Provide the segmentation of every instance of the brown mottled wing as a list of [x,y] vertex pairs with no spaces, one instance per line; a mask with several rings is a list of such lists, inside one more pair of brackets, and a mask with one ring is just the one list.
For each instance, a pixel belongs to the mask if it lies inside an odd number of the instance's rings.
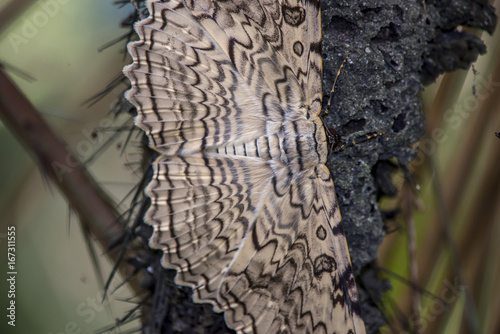
[[[365,333],[360,317],[355,287],[332,184],[326,167],[320,164],[310,170],[298,171],[285,164],[280,156],[284,143],[274,134],[283,132],[283,123],[308,117],[311,110],[318,113],[321,103],[321,69],[319,3],[312,1],[174,1],[148,1],[150,16],[135,26],[141,40],[130,44],[129,51],[135,61],[124,70],[133,85],[126,97],[138,108],[136,123],[149,135],[151,147],[161,153],[154,165],[154,177],[147,190],[152,203],[145,220],[155,228],[149,244],[164,251],[163,265],[177,269],[177,283],[193,287],[195,302],[210,302],[216,311],[224,311],[227,324],[241,333]],[[288,133],[292,137],[301,135],[296,131]],[[316,152],[324,160],[324,151]]]

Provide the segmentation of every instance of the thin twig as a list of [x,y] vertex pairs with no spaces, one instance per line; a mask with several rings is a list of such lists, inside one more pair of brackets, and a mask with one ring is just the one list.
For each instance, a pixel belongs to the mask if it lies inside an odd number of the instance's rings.
[[0,32],[8,26],[12,22],[31,5],[36,1],[32,0],[11,0],[8,4],[4,6],[0,12]]
[[[112,201],[97,184],[72,152],[68,151],[65,144],[50,128],[34,107],[10,79],[0,66],[0,116],[7,127],[17,136],[19,141],[27,148],[44,174],[63,194],[71,208],[76,212],[85,228],[91,232],[103,249],[109,249],[113,242],[123,234],[124,230],[118,219],[119,215]],[[123,261],[118,269],[126,278],[133,272],[134,268]],[[136,291],[141,290],[135,280],[131,282],[131,287]],[[116,261],[117,252],[107,252],[108,256]]]

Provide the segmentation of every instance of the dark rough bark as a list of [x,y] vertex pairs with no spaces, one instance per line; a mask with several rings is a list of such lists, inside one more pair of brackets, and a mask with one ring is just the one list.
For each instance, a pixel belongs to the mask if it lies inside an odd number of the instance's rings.
[[[394,188],[386,178],[394,169],[393,164],[387,160],[393,158],[402,166],[407,165],[417,153],[411,146],[422,136],[424,119],[421,113],[421,104],[418,94],[425,84],[431,83],[441,73],[467,67],[487,50],[481,40],[470,34],[456,30],[459,25],[479,28],[492,33],[496,23],[495,10],[484,1],[424,1],[420,2],[400,1],[375,1],[322,1],[324,72],[324,92],[326,100],[337,70],[348,52],[350,60],[343,69],[337,83],[332,110],[326,122],[345,138],[352,134],[370,134],[378,132],[385,132],[384,136],[373,139],[334,155],[330,167],[334,180],[355,273],[376,258],[378,246],[384,237],[384,223],[377,205],[380,195],[394,195]],[[368,299],[364,286],[384,288],[384,281],[376,283],[376,276],[369,273],[372,269],[365,267],[362,277],[358,282],[368,332],[376,332],[382,321],[373,301]]]
[[[368,264],[376,258],[378,247],[384,236],[383,216],[378,207],[379,196],[395,194],[395,188],[387,179],[394,169],[393,159],[401,166],[407,165],[417,153],[411,146],[423,135],[423,119],[418,92],[441,73],[467,67],[481,54],[486,52],[483,42],[471,34],[457,31],[459,25],[479,28],[492,33],[496,23],[495,11],[485,0],[427,1],[332,1],[322,1],[324,88],[324,100],[327,102],[337,69],[349,53],[349,60],[343,69],[337,83],[332,107],[325,119],[329,127],[334,128],[346,142],[367,134],[386,132],[383,136],[369,140],[333,155],[329,167],[333,176],[355,273],[361,274],[358,286],[368,333],[374,333],[385,323],[375,306],[381,300],[371,300],[368,295],[379,297],[388,287],[387,282],[379,279]],[[144,333],[220,333],[233,332],[225,328],[222,315],[212,313],[210,305],[192,304],[189,289],[177,287],[173,282],[174,273],[159,266],[160,254],[156,253],[138,261],[150,267],[149,271],[143,271],[145,287],[155,293],[143,310]],[[138,235],[145,250],[150,228],[142,224]]]

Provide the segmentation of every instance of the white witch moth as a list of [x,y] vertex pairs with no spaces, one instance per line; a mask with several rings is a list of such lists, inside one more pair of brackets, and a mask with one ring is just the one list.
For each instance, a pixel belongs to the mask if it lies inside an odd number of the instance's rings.
[[203,0],[148,1],[150,16],[135,26],[140,39],[128,46],[134,62],[124,70],[132,85],[126,96],[138,109],[136,124],[144,130],[150,139],[150,146],[161,154],[154,164],[154,176],[146,191],[152,205],[144,219],[155,228],[149,245],[164,252],[163,265],[177,270],[176,283],[193,288],[195,302],[211,303],[217,312],[223,312],[227,325],[240,333],[364,333],[355,284],[332,181],[326,165],[327,149],[325,130],[319,117],[322,97],[322,69],[319,1],[299,0],[239,0],[225,1]]

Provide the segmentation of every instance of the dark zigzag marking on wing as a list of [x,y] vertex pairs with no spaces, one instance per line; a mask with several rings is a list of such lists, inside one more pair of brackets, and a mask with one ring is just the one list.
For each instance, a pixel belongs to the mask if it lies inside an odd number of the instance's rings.
[[[154,89],[150,77],[146,77],[146,84],[148,88],[150,96],[154,96]],[[154,113],[157,117],[157,119],[161,119],[159,114],[157,110],[156,100],[155,99],[151,99],[152,107],[152,109]],[[151,67],[151,63],[150,59],[148,55],[146,55],[146,62],[148,70],[150,73],[152,71]],[[148,136],[153,142],[155,147],[159,146],[158,145],[158,144],[152,135],[148,135]],[[152,31],[151,36],[150,49],[154,46],[153,32]],[[159,138],[160,142],[160,145],[164,143],[164,139],[162,135],[160,134]],[[151,134],[151,130],[154,128],[150,125],[148,134]],[[161,127],[162,131],[164,130],[163,125],[162,123]],[[143,26],[143,33],[145,36],[145,30]],[[138,83],[137,86],[139,86]]]
[[[298,132],[298,126],[296,121],[292,122],[293,126],[295,141],[296,152],[298,153],[298,159],[301,172],[302,171],[304,170],[304,166],[303,159],[301,139],[300,135]],[[298,196],[301,197],[303,196]]]
[[337,237],[344,236],[344,232],[343,230],[342,223],[340,222],[332,226],[332,231],[335,237]]
[[[189,66],[179,62],[180,64],[189,68],[194,71],[199,81],[199,74],[200,72],[192,68],[193,67],[201,63],[198,55],[204,53],[199,50],[210,51],[216,50],[213,44],[208,48],[202,48],[189,46],[182,40],[178,39],[178,38],[167,33],[171,37],[176,39],[182,43],[186,47],[192,48],[196,57],[196,61],[194,64]],[[228,113],[222,119],[229,130],[224,133],[225,137],[224,138],[226,142],[228,140],[231,132],[231,123],[228,119]],[[235,102],[234,88],[237,88],[235,74],[233,74],[232,86],[228,87],[232,93],[232,97],[231,101]],[[202,100],[207,101],[205,92],[194,84],[189,84],[193,89],[197,89],[203,96]],[[153,104],[153,108],[158,120],[163,120],[158,113],[155,99],[151,99]],[[151,97],[154,97],[154,90],[149,77],[147,77],[148,85],[150,89]],[[165,140],[163,136],[164,127],[161,123],[162,133],[158,134],[161,140],[161,145],[165,145]],[[149,52],[152,48],[154,44],[153,34],[159,33],[152,29],[150,33],[151,37],[151,44]],[[165,9],[162,11],[162,15],[164,22],[162,28],[166,26],[166,13],[169,9]],[[214,123],[216,132],[214,136],[218,136],[220,129],[219,125],[214,118]],[[187,140],[187,139],[183,137],[181,131],[181,137],[185,143],[181,143],[177,153],[181,150]],[[150,66],[153,62],[147,56],[148,62],[149,74],[153,72]],[[202,139],[205,143],[202,147],[206,147],[206,139],[207,135]],[[161,56],[166,57],[171,60],[176,61],[175,59],[168,57],[168,55],[163,55]],[[179,81],[178,79],[174,79],[168,76],[169,80]],[[238,110],[237,114],[241,113],[240,108],[234,108]],[[223,71],[219,70],[219,75],[223,75]],[[183,93],[189,96],[188,92],[183,91]],[[216,94],[222,98],[226,99],[219,94]],[[211,81],[213,78],[206,77]],[[175,100],[180,100],[179,98],[175,98]],[[144,37],[146,34],[144,31]],[[210,58],[212,57],[204,55]],[[160,145],[156,144],[154,145],[158,146]]]
[[[308,214],[305,211],[305,207],[303,203],[303,201],[306,197],[305,195],[304,197],[304,191],[300,191],[296,193],[303,196],[298,196],[300,200],[303,200],[301,202],[293,202],[292,195],[294,192],[292,187],[290,187],[289,191],[290,195],[290,199],[289,202],[290,206],[301,209],[301,217],[304,219],[308,219],[313,212],[317,214],[318,214],[322,211],[324,211],[324,209],[323,205],[318,205],[318,206],[315,204],[319,204],[319,199],[317,196],[318,194],[316,193],[311,204],[311,207]],[[299,183],[295,185],[301,188],[305,185]]]
[[[264,49],[264,51],[274,47],[261,34],[263,40],[265,41],[260,48],[256,49],[255,52],[248,54],[247,51],[252,51],[254,48],[253,43],[253,39],[249,38],[249,45],[244,44],[242,41],[236,38],[231,38],[229,34],[225,30],[221,28],[224,32],[228,38],[228,47],[229,57],[232,64],[236,67],[236,61],[234,53],[234,48],[238,48],[242,57],[246,59],[251,64],[255,64],[250,67],[250,72],[247,76],[249,86],[252,86],[252,79],[262,79],[266,77],[262,75],[255,76],[253,72],[258,70],[261,66],[259,68],[259,61],[269,61],[269,58],[260,58],[258,62],[256,63],[253,58],[253,55],[260,55]],[[202,14],[198,14],[193,17],[200,18],[209,18],[218,23],[213,16],[206,12]],[[246,22],[242,22],[242,28],[245,24],[254,28],[249,22],[248,19]],[[280,68],[274,59],[272,62],[276,68]],[[278,54],[274,51],[273,55],[275,58]],[[256,91],[257,95],[261,95],[261,91]],[[246,30],[242,29],[247,36],[249,36]],[[239,48],[238,45],[242,46],[244,49]],[[261,87],[258,85],[255,88],[257,89]],[[258,29],[255,29],[259,32],[262,32]],[[214,13],[218,12],[214,9]]]
[[[305,249],[309,249],[307,237],[303,236],[299,236],[296,241],[292,244],[291,251],[297,248],[303,254],[305,262],[306,264],[308,259],[311,263],[311,258],[303,251],[305,243]],[[277,265],[276,273],[282,269],[289,269],[290,265],[295,268],[294,273],[294,277],[297,272],[300,272],[294,258],[290,257],[284,262],[282,266]],[[299,286],[292,288],[295,284],[295,280],[289,283],[290,290],[288,296],[298,292],[301,300],[304,300],[305,291]],[[298,320],[309,317],[311,325],[315,323],[312,313],[309,311],[304,311],[302,308],[302,303],[303,302],[299,303],[300,307],[299,311],[301,316],[297,319],[297,325],[300,325]],[[258,285],[250,279],[250,278],[245,271],[241,274],[244,275],[247,280],[252,288],[264,288],[268,285],[262,286]],[[271,262],[271,264],[278,264],[278,262]],[[254,317],[250,314],[246,314],[252,317]],[[261,247],[266,247],[267,243],[266,245]],[[243,304],[242,302],[237,304]],[[306,325],[302,325],[303,328]],[[296,242],[301,241],[303,242]]]
[[[352,267],[349,265],[350,266],[346,266],[346,270],[345,270],[341,273],[340,278],[341,282],[344,282],[345,289],[344,293],[356,286],[356,281],[355,283],[354,275],[352,271]],[[345,298],[346,300],[349,304],[349,309],[351,314],[355,314],[359,317],[361,318],[361,307],[358,299],[357,298],[357,291],[355,295],[356,296],[354,300],[347,300],[347,298]],[[345,296],[349,296],[348,292]]]
[[[313,122],[314,126],[314,130],[313,132],[314,136],[312,138],[314,139],[315,147],[316,148],[315,151],[317,155],[318,159],[318,161],[321,161],[321,156],[319,152],[319,149],[320,143],[316,140],[317,136],[318,128],[316,124],[314,123]],[[310,114],[308,113],[307,113],[308,115]]]
[[[236,197],[239,197],[240,199],[235,206],[231,206],[230,211],[225,211],[232,215],[234,215],[238,218],[232,219],[228,219],[234,223],[243,223],[245,230],[248,228],[248,220],[241,215],[246,211],[241,203],[243,195],[240,195]],[[233,250],[229,251],[230,243],[230,239],[226,237],[220,235],[230,226],[226,226],[226,229],[219,231],[218,236],[213,240],[222,240],[225,248],[225,253],[228,254],[238,249],[238,244]],[[188,259],[183,258],[182,260],[187,262],[188,266],[188,271],[193,277],[197,277],[191,270],[192,265]],[[238,182],[234,181],[234,185],[235,183],[239,189],[238,193],[241,193],[242,189],[241,185]],[[220,222],[219,226],[223,226],[222,221],[216,218],[212,219]],[[183,278],[183,281],[188,282],[195,284],[196,281],[191,282],[188,280]],[[237,208],[239,212],[237,213],[232,212],[234,208]],[[237,173],[233,173],[232,175],[238,177]],[[204,247],[210,247],[210,244],[208,244]],[[221,246],[217,246],[217,249],[221,249]],[[248,184],[250,190],[251,186],[252,185]],[[227,162],[232,163],[231,161],[227,160]],[[182,277],[182,274],[184,271],[180,273]]]

